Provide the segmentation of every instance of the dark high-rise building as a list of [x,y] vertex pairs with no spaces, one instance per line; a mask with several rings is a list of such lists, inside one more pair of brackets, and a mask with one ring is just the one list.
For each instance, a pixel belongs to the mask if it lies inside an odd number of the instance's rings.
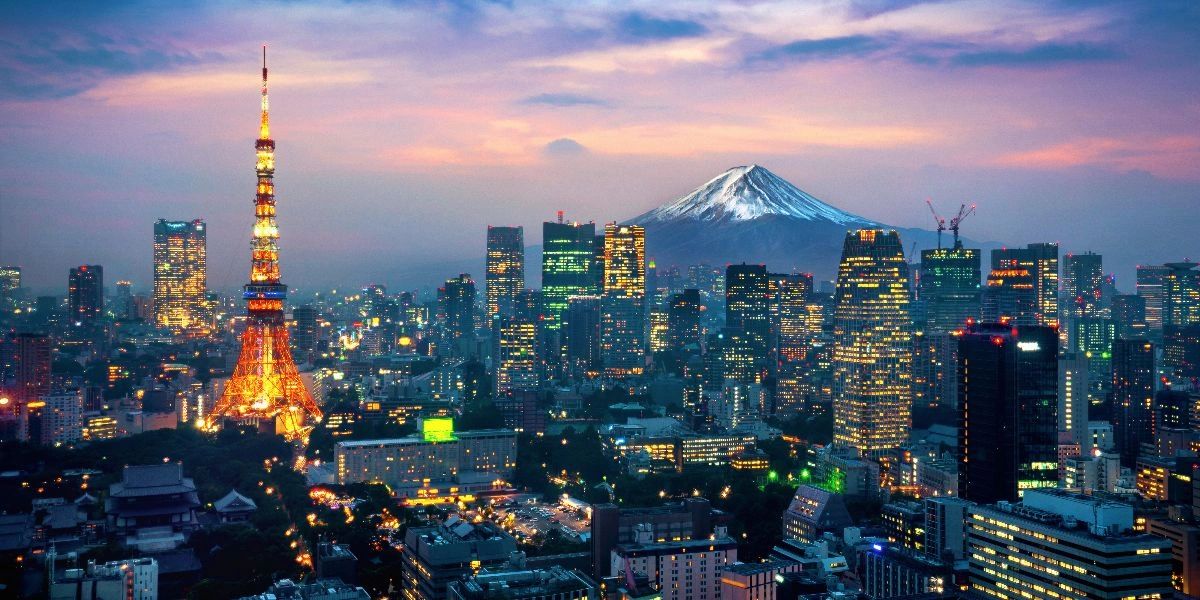
[[1034,279],[1026,268],[1008,268],[994,269],[988,274],[986,290],[983,295],[982,322],[1003,322],[1021,326],[1033,325],[1037,323],[1037,293],[1034,283]]
[[1097,316],[1100,307],[1104,277],[1102,263],[1102,256],[1091,252],[1081,254],[1068,254],[1063,258],[1062,291],[1062,313],[1065,318]]
[[1123,463],[1132,468],[1135,464],[1142,445],[1154,442],[1153,409],[1156,376],[1155,365],[1155,346],[1147,340],[1118,340],[1114,343],[1111,363],[1112,417],[1114,436]]
[[110,309],[116,319],[123,320],[131,320],[136,319],[136,304],[131,290],[132,282],[125,280],[118,280],[115,285],[116,289],[115,300]]
[[925,310],[924,331],[929,332],[948,332],[964,326],[968,319],[978,321],[981,314],[981,263],[980,250],[963,248],[960,241],[954,247],[922,250],[919,294]]
[[911,425],[912,391],[912,330],[909,309],[909,275],[899,235],[896,231],[864,229],[847,234],[839,267],[835,302],[833,372],[834,442],[870,453],[897,448],[907,441]]
[[594,237],[593,246],[593,256],[591,265],[592,281],[592,290],[599,295],[604,290],[605,282],[605,236],[602,232]]
[[205,325],[207,321],[206,300],[207,289],[206,246],[206,226],[203,220],[183,221],[171,221],[160,219],[154,225],[153,274],[154,321],[157,326],[176,330],[193,328]]
[[1155,394],[1153,412],[1153,425],[1155,433],[1165,429],[1179,429],[1186,430],[1193,427],[1194,408],[1196,402],[1200,400],[1200,391],[1185,391],[1166,388],[1160,390]]
[[959,339],[958,361],[959,411],[959,497],[981,504],[1017,500],[1024,490],[1056,486],[1058,475],[1058,333],[1055,328],[1036,326],[1016,327],[1006,324],[981,324],[969,328]]
[[82,265],[70,269],[68,292],[69,317],[72,322],[87,325],[93,324],[101,318],[104,312],[103,277],[103,268],[99,265]]
[[569,376],[575,379],[594,377],[601,369],[599,352],[600,342],[601,300],[599,296],[572,296],[569,301],[567,310],[564,314],[561,330],[566,360],[566,371]]
[[448,343],[455,344],[460,340],[473,338],[475,329],[474,314],[474,305],[476,298],[476,290],[475,283],[469,274],[464,273],[454,278],[447,280],[444,287],[438,290],[445,316],[444,324]]
[[1181,327],[1172,327],[1164,333],[1163,342],[1163,369],[1169,376],[1185,380],[1192,379],[1200,379],[1200,323]]
[[306,305],[298,307],[293,310],[293,318],[295,325],[292,340],[300,357],[310,357],[316,351],[319,332],[319,327],[318,323],[319,311],[313,306]]
[[1058,324],[1059,301],[1059,248],[1057,243],[1029,243],[1026,248],[1004,248],[991,251],[992,269],[1025,269],[1031,277],[1035,296],[1034,321],[1037,325],[1053,326]]
[[561,325],[562,314],[566,311],[569,297],[579,295],[598,295],[600,291],[598,285],[598,275],[594,264],[596,252],[595,246],[595,223],[567,223],[561,222],[544,222],[543,227],[542,279],[542,297],[545,325],[548,330],[557,331]]
[[768,272],[764,265],[743,265],[729,265],[726,270],[725,298],[726,302],[726,328],[730,330],[740,330],[750,345],[750,355],[758,375],[753,378],[755,382],[760,381],[767,367],[771,326],[770,312],[772,295]]
[[488,226],[487,233],[485,287],[485,298],[486,317],[490,320],[499,315],[512,315],[518,294],[525,288],[524,267],[524,244],[522,227],[500,227]]
[[1140,296],[1131,294],[1118,294],[1113,296],[1110,310],[1110,314],[1115,326],[1117,339],[1131,339],[1137,337],[1149,337],[1149,331],[1146,313],[1146,299]]
[[61,305],[58,297],[52,296],[38,296],[35,300],[34,308],[35,316],[35,322],[39,325],[45,327],[54,326],[61,322]]
[[954,332],[931,331],[933,332],[918,331],[914,333],[914,357],[913,370],[914,406],[923,406],[932,408],[941,406],[954,407],[957,401],[957,339]]
[[1146,323],[1152,339],[1161,340],[1163,329],[1163,282],[1169,269],[1162,265],[1138,265],[1136,272],[1136,294],[1145,300]]
[[[42,334],[21,333],[0,339],[0,349],[3,353],[0,363],[0,394],[4,401],[0,408],[0,416],[5,421],[0,427],[0,440],[9,441],[15,439],[27,441],[31,439],[30,421],[39,411],[31,410],[30,403],[38,402],[50,393],[52,383],[51,376],[52,347],[50,338]],[[12,386],[5,390],[4,383]],[[36,430],[33,437],[36,442]]]
[[692,344],[699,347],[701,339],[701,312],[703,308],[699,289],[689,288],[680,293],[672,295],[669,302],[668,315],[668,334],[670,348],[678,350]]
[[614,378],[640,374],[645,368],[645,232],[641,226],[610,223],[605,226],[604,287],[601,297],[601,361],[606,374]]

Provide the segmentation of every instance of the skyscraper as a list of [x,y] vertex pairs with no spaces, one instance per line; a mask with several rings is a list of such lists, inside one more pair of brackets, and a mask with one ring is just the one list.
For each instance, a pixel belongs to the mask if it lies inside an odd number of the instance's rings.
[[69,320],[84,325],[92,325],[101,318],[104,312],[103,277],[103,268],[99,265],[83,265],[70,269],[68,292]]
[[1005,324],[981,324],[969,328],[959,339],[958,366],[959,384],[959,497],[982,504],[1017,500],[1023,490],[1056,486],[1058,474],[1058,334],[1055,328],[1037,326],[1015,327]]
[[255,225],[253,229],[250,280],[243,288],[249,317],[241,339],[242,345],[237,365],[212,413],[214,420],[231,419],[264,427],[273,425],[273,430],[289,439],[305,439],[314,422],[323,416],[300,376],[292,356],[284,314],[287,287],[281,281],[279,264],[278,229],[275,219],[276,205],[273,182],[275,141],[270,137],[268,108],[266,50],[263,46],[260,132],[255,144],[257,181],[255,201]]
[[116,283],[115,306],[111,309],[114,315],[118,319],[129,320],[136,319],[137,314],[137,310],[132,292],[132,282],[128,280],[118,280]]
[[926,332],[948,332],[963,326],[968,319],[979,320],[981,312],[981,259],[979,250],[963,248],[961,242],[957,242],[953,249],[944,248],[922,250],[921,259],[920,297],[925,306],[925,317],[924,328]]
[[1116,331],[1116,336],[1120,339],[1131,339],[1137,337],[1147,337],[1149,333],[1148,328],[1146,309],[1146,299],[1140,296],[1131,294],[1120,294],[1113,296],[1110,312]]
[[672,295],[669,301],[668,316],[668,330],[669,344],[672,349],[679,350],[690,345],[696,345],[698,350],[701,339],[701,320],[702,302],[699,290],[693,288],[689,288],[680,293]]
[[1089,371],[1089,402],[1096,412],[1101,412],[1100,408],[1105,404],[1112,381],[1112,354],[1115,337],[1115,327],[1112,320],[1099,317],[1074,317],[1073,334],[1069,344],[1070,351],[1087,358]]
[[898,447],[907,440],[911,424],[912,391],[911,386],[912,338],[909,308],[909,275],[899,235],[896,231],[864,229],[847,234],[838,273],[834,314],[833,387],[834,415],[834,442],[870,453]]
[[1083,447],[1090,447],[1090,442],[1087,438],[1089,414],[1089,387],[1088,382],[1089,372],[1087,358],[1075,353],[1067,353],[1059,358],[1058,369],[1058,432],[1069,434],[1071,441]]
[[562,315],[567,308],[569,297],[577,295],[599,295],[597,268],[594,264],[595,254],[594,243],[596,239],[594,223],[566,223],[560,222],[544,222],[543,227],[542,288],[543,308],[546,328],[554,332],[560,328]]
[[523,227],[496,227],[488,225],[487,233],[485,288],[485,300],[486,316],[489,321],[498,315],[511,315],[518,295],[525,289]]
[[1088,252],[1083,254],[1067,254],[1063,259],[1062,296],[1064,317],[1079,317],[1096,316],[1100,307],[1101,294],[1104,278],[1101,255]]
[[1162,265],[1138,265],[1136,269],[1136,294],[1145,300],[1145,318],[1151,339],[1161,340],[1163,325],[1163,281],[1169,269]]
[[206,311],[207,276],[206,259],[206,226],[203,220],[183,221],[169,221],[161,218],[154,224],[154,236],[153,259],[154,267],[153,288],[155,323],[160,327],[178,330],[203,326],[207,322]]
[[1196,270],[1198,263],[1187,261],[1167,264],[1162,283],[1162,322],[1164,334],[1172,327],[1180,328],[1200,324],[1200,270]]
[[607,375],[617,377],[640,374],[645,366],[645,231],[641,226],[610,223],[605,226],[604,283],[601,304],[601,362]]
[[311,305],[298,306],[293,310],[294,332],[293,341],[297,351],[302,357],[310,357],[316,350],[319,333],[319,327],[318,323],[319,311]]
[[536,328],[534,323],[519,319],[502,318],[497,329],[498,340],[497,345],[495,387],[498,396],[511,391],[536,391],[539,387],[539,378],[536,353]]
[[456,344],[459,340],[473,338],[475,329],[474,312],[474,305],[477,293],[475,283],[469,274],[464,273],[446,281],[444,285],[439,291],[439,295],[445,317],[444,327],[446,332],[448,344]]
[[10,314],[15,307],[16,295],[21,286],[21,267],[17,266],[0,266],[0,311]]
[[1028,271],[1032,281],[1035,299],[1034,322],[1039,325],[1054,326],[1058,324],[1059,299],[1059,248],[1057,243],[1029,243],[1026,248],[1009,248],[992,250],[992,269],[1024,269]]
[[561,329],[565,351],[567,376],[577,379],[582,379],[597,373],[601,370],[599,353],[600,347],[601,299],[597,296],[574,296],[570,298],[567,310],[564,315]]
[[1037,294],[1033,277],[1027,269],[1015,267],[994,269],[989,273],[983,298],[982,317],[983,322],[1003,322],[1021,326],[1037,324]]
[[1126,340],[1117,340],[1113,346],[1112,365],[1112,419],[1114,435],[1123,464],[1134,467],[1142,444],[1154,443],[1153,414],[1156,376],[1155,365],[1155,346],[1147,340]]
[[726,269],[725,303],[726,307],[726,329],[731,330],[740,330],[749,345],[750,357],[754,366],[754,383],[760,382],[767,366],[771,328],[771,315],[772,295],[768,272],[764,265],[749,265],[744,263],[737,265],[729,265]]
[[813,279],[811,274],[794,273],[772,276],[778,283],[778,289],[773,302],[777,308],[776,330],[773,336],[777,349],[779,360],[794,363],[804,360],[810,343],[809,320],[809,299],[813,291]]

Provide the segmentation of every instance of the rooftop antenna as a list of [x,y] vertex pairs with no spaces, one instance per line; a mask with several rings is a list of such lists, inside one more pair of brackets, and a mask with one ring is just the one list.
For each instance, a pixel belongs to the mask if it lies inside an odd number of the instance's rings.
[[936,223],[937,237],[937,247],[940,251],[942,247],[941,242],[942,234],[946,229],[946,221],[944,217],[938,215],[932,204],[931,199],[927,198],[926,203]]

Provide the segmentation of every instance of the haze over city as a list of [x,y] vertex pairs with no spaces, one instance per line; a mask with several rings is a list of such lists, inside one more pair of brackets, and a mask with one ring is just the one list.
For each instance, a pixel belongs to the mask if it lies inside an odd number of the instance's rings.
[[[7,4],[0,14],[0,262],[23,265],[24,286],[58,291],[70,266],[98,262],[116,279],[149,288],[151,224],[158,219],[205,219],[209,225],[209,286],[229,290],[245,281],[253,126],[259,44],[270,45],[284,276],[296,288],[378,282],[415,289],[482,260],[486,224],[525,225],[528,245],[540,244],[538,224],[564,209],[569,220],[622,221],[680,197],[730,167],[759,163],[828,204],[892,226],[931,228],[925,197],[949,211],[963,202],[980,205],[964,235],[1009,244],[1054,240],[1067,252],[1102,251],[1108,269],[1130,288],[1134,265],[1195,257],[1194,229],[1200,174],[1199,16],[1191,3],[867,2],[394,3]],[[807,268],[831,272],[833,263]]]

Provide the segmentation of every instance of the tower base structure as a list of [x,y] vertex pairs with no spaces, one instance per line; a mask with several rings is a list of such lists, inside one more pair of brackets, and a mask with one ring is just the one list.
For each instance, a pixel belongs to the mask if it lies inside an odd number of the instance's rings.
[[281,323],[255,322],[253,316],[242,337],[242,347],[238,362],[220,400],[213,411],[214,419],[255,427],[261,431],[273,431],[290,440],[305,439],[322,414],[301,378],[290,351],[287,328]]

